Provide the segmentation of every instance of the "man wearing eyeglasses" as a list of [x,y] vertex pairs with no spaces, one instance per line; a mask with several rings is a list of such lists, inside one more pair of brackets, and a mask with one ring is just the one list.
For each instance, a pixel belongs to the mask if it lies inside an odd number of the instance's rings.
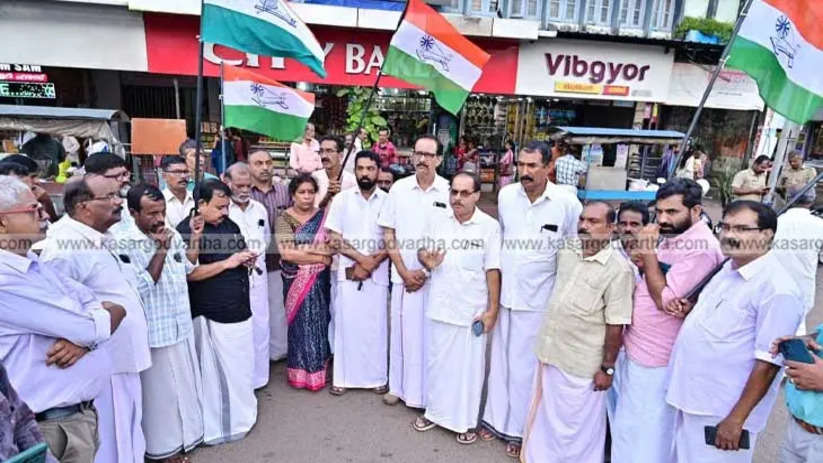
[[161,168],[163,172],[163,176],[166,186],[163,190],[163,195],[166,202],[166,223],[169,228],[175,228],[184,220],[188,218],[191,211],[194,207],[194,201],[192,192],[188,190],[189,174],[185,159],[177,155],[173,156],[165,156],[161,161]]
[[437,216],[450,213],[448,181],[435,173],[442,160],[442,148],[438,139],[430,135],[424,135],[415,141],[412,161],[416,171],[415,175],[398,180],[391,189],[378,218],[378,223],[384,230],[384,236],[392,265],[391,324],[389,374],[389,393],[384,396],[384,404],[395,405],[402,399],[409,408],[426,408],[426,352],[428,344],[426,335],[424,311],[429,289],[428,281],[430,274],[418,260],[418,245],[430,220]]
[[773,340],[795,333],[805,312],[800,289],[770,249],[777,226],[776,212],[759,202],[743,200],[731,203],[726,209],[719,225],[722,252],[730,259],[705,287],[694,307],[687,299],[676,299],[667,304],[666,311],[686,317],[677,337],[669,364],[669,382],[666,400],[676,411],[674,434],[674,450],[677,462],[751,462],[758,433],[763,430],[778,394],[779,382],[776,378],[782,362],[772,357],[770,349]]
[[127,314],[122,306],[98,300],[90,289],[54,269],[30,251],[31,243],[42,238],[47,222],[42,208],[26,184],[10,176],[0,176],[0,321],[0,359],[21,399],[31,408],[52,454],[63,462],[86,463],[93,461],[97,447],[98,416],[94,409],[99,403],[92,403],[104,389],[110,388],[111,358],[105,346],[110,337],[126,327],[119,327]]
[[97,462],[142,463],[145,452],[145,441],[141,426],[142,414],[142,389],[140,374],[151,365],[146,318],[136,283],[136,274],[127,255],[118,250],[110,228],[121,220],[123,213],[123,200],[120,194],[122,187],[125,168],[121,166],[120,174],[107,176],[90,174],[66,184],[64,199],[67,214],[57,222],[44,241],[41,258],[62,273],[90,288],[99,299],[108,300],[123,306],[128,314],[120,328],[109,341],[100,347],[108,351],[112,358],[113,372],[108,387],[95,399],[99,420],[100,448],[97,455]]
[[[339,192],[357,186],[357,181],[355,175],[351,172],[344,170],[341,177],[340,172],[342,168],[343,142],[338,137],[326,136],[321,139],[319,151],[321,161],[323,168],[312,172],[312,175],[318,183],[318,191],[315,201],[317,207],[326,207],[334,196]],[[351,157],[354,158],[357,153],[352,151]]]
[[[97,153],[89,156],[84,165],[86,174],[95,175],[99,175],[103,177],[117,182],[118,186],[118,194],[125,200],[127,194],[131,186],[131,174],[128,169],[125,160],[114,154],[110,153]],[[123,235],[128,233],[130,228],[134,227],[134,220],[127,208],[123,208],[120,221],[115,224],[109,231],[114,234],[118,234]]]
[[426,412],[412,423],[414,429],[421,432],[440,426],[456,433],[457,443],[470,444],[475,442],[485,370],[486,335],[495,325],[499,306],[501,234],[498,222],[475,206],[480,199],[480,182],[476,175],[463,172],[455,175],[451,182],[450,201],[453,213],[433,217],[424,233],[426,241],[418,252],[419,261],[431,274],[431,287],[425,309],[428,338]]

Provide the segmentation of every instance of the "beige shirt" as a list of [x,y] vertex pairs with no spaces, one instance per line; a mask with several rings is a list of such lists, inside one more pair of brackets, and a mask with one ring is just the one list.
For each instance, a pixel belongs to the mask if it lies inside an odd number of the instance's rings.
[[801,187],[805,185],[816,177],[817,173],[815,169],[810,167],[808,168],[801,167],[800,169],[794,169],[790,166],[788,168],[784,168],[777,186],[787,191],[792,187]]
[[606,329],[606,325],[630,325],[632,316],[632,300],[635,277],[630,265],[612,245],[590,257],[584,258],[580,250],[580,241],[571,239],[564,248],[558,251],[557,274],[554,293],[550,299],[547,314],[538,333],[535,352],[541,363],[555,366],[568,374],[584,378],[592,378],[602,365]]
[[[732,188],[741,188],[746,190],[761,189],[766,188],[766,180],[767,176],[765,172],[759,175],[755,174],[756,173],[750,168],[739,172],[735,175],[732,181]],[[760,202],[763,196],[759,194],[750,194],[748,195],[735,195],[735,200],[750,200]]]

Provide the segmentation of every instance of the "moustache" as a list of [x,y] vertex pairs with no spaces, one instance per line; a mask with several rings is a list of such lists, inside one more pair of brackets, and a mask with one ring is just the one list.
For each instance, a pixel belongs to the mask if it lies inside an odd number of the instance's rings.
[[428,165],[427,164],[423,162],[419,162],[416,166],[417,167],[428,167]]
[[734,249],[738,249],[741,247],[741,243],[739,240],[731,238],[723,238],[720,243],[724,246]]
[[534,180],[533,177],[526,175],[525,175],[521,177],[521,181],[532,181]]

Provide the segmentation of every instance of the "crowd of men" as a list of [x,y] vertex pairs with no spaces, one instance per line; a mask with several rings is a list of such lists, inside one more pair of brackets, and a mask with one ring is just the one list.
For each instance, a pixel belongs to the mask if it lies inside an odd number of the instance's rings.
[[[795,338],[813,304],[817,258],[823,244],[823,220],[810,215],[814,193],[803,193],[792,209],[781,217],[760,202],[743,199],[726,206],[716,236],[702,219],[702,188],[692,179],[674,179],[658,189],[655,204],[590,202],[583,205],[572,191],[549,181],[551,150],[544,142],[526,143],[515,160],[519,181],[500,189],[497,220],[479,209],[480,183],[475,174],[460,172],[449,181],[436,173],[443,157],[438,139],[425,135],[415,142],[411,158],[416,174],[394,182],[379,153],[357,152],[352,171],[345,170],[345,142],[330,136],[316,142],[308,131],[297,166],[310,172],[315,204],[323,210],[328,241],[316,244],[317,262],[331,270],[328,347],[334,354],[330,393],[339,396],[356,387],[384,394],[383,402],[422,410],[411,426],[420,433],[438,427],[454,432],[459,444],[501,439],[507,455],[525,462],[603,462],[609,452],[612,462],[748,462],[776,400],[783,369],[790,379],[785,394],[792,418],[782,450],[781,462],[823,462],[823,360],[813,353],[811,363],[783,359],[781,341],[799,339],[806,350],[820,353],[823,326]],[[6,459],[42,440],[48,444],[50,462],[136,463],[148,459],[181,463],[193,448],[242,439],[257,422],[256,390],[270,382],[269,363],[286,357],[290,344],[281,270],[274,223],[290,207],[303,175],[287,186],[274,178],[271,154],[260,150],[228,168],[222,177],[191,181],[196,147],[186,141],[179,155],[162,159],[164,189],[143,182],[132,187],[125,161],[109,152],[88,157],[84,175],[65,184],[63,217],[51,223],[24,161],[0,164],[0,418],[0,459]],[[783,183],[789,198],[800,194],[800,181]],[[744,179],[736,194],[750,194],[752,179]],[[696,299],[689,292],[715,272]]]

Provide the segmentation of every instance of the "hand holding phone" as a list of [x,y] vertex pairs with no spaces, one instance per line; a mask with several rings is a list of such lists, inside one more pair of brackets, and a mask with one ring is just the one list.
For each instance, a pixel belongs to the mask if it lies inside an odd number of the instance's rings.
[[811,364],[815,363],[811,353],[807,348],[805,343],[802,339],[796,338],[792,338],[780,342],[778,346],[778,352],[783,355],[784,359],[787,360]]
[[478,337],[482,335],[485,330],[485,327],[483,321],[478,319],[473,322],[472,327],[472,331],[474,335]]
[[[716,446],[715,442],[717,437],[717,426],[705,426],[704,431],[705,443],[709,446]],[[739,445],[739,449],[750,449],[750,438],[748,430],[743,429],[740,436]]]

